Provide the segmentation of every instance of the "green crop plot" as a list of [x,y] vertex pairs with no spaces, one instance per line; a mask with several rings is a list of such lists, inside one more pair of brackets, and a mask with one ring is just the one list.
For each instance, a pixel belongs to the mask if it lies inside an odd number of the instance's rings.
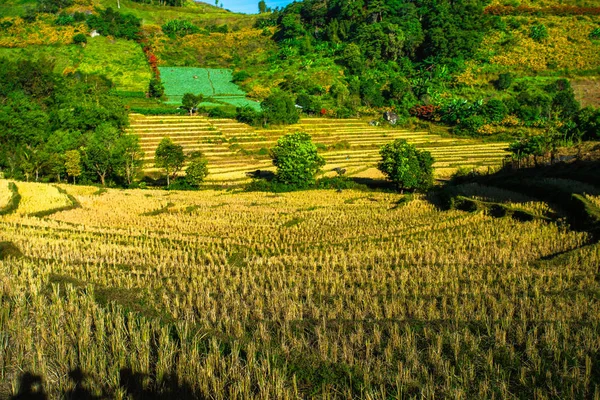
[[260,103],[245,98],[245,92],[232,82],[232,74],[231,70],[225,69],[215,69],[184,67],[159,67],[162,81],[165,87],[165,93],[168,98],[168,104],[180,104],[182,98],[185,93],[201,94],[206,97],[210,97],[219,102],[239,106],[249,106],[255,109],[260,109]]

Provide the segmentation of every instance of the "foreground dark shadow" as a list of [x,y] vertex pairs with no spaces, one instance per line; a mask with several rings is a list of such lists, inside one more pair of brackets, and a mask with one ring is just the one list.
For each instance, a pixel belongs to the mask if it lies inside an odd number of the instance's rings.
[[[204,399],[205,397],[197,393],[186,383],[181,383],[175,374],[170,374],[157,383],[148,374],[136,373],[129,369],[121,369],[119,373],[120,379],[120,388],[124,390],[129,398],[136,400],[199,399]],[[9,398],[13,400],[47,400],[55,397],[55,393],[51,396],[45,391],[43,377],[26,372],[19,378],[19,386],[17,394]],[[114,398],[114,394],[104,389],[101,396],[96,396],[87,388],[89,376],[79,369],[69,372],[69,377],[74,386],[73,390],[62,393],[57,397],[75,400],[94,400]]]

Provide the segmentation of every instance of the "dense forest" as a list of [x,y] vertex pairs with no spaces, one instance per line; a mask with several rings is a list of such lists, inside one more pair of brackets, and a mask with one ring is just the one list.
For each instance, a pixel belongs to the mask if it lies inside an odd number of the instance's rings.
[[68,177],[89,182],[131,184],[140,166],[140,153],[137,136],[124,134],[124,129],[128,124],[128,113],[120,99],[111,93],[111,83],[101,77],[77,73],[65,77],[54,74],[51,62],[43,60],[15,62],[0,58],[0,126],[0,167],[8,177],[27,180],[40,179],[60,181]]

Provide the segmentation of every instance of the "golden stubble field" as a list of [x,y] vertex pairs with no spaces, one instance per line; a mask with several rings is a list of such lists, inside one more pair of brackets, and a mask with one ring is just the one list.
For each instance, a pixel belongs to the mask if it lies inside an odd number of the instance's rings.
[[[423,196],[415,194],[410,201],[397,193],[315,191],[281,194],[228,191],[174,192],[142,190],[101,190],[89,187],[60,186],[80,203],[82,207],[37,218],[20,211],[0,218],[0,242],[16,247],[24,257],[0,259],[0,373],[4,382],[0,394],[19,391],[19,378],[26,370],[42,377],[45,389],[55,397],[71,392],[76,385],[68,373],[78,368],[86,374],[82,385],[95,395],[113,398],[133,398],[128,372],[139,378],[137,389],[155,393],[213,398],[481,398],[548,397],[599,398],[598,367],[600,345],[599,246],[587,245],[588,235],[545,221],[524,222],[459,211],[441,211]],[[37,210],[60,202],[45,190],[24,192]],[[545,209],[546,204],[525,203],[530,210]]]

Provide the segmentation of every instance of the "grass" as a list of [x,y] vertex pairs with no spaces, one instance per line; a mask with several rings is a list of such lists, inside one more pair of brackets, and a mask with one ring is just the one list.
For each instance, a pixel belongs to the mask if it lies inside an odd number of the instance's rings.
[[12,59],[33,59],[46,58],[54,61],[55,65],[54,72],[60,74],[78,71],[90,74],[104,75],[114,83],[118,91],[136,92],[142,95],[148,90],[148,84],[152,75],[140,46],[132,42],[120,39],[112,40],[104,37],[89,38],[86,48],[74,45],[62,46],[49,46],[43,45],[29,46],[22,48],[0,48],[0,57]]
[[[198,398],[456,398],[568,397],[589,398],[600,395],[600,384],[593,361],[600,343],[597,267],[600,260],[600,249],[587,232],[573,231],[553,219],[524,221],[453,209],[442,211],[422,195],[412,195],[408,201],[393,193],[321,190],[277,195],[218,191],[187,192],[109,189],[99,197],[96,188],[64,186],[83,207],[37,219],[18,213],[0,217],[0,242],[10,242],[11,251],[0,261],[0,330],[4,337],[0,351],[1,394],[15,396],[25,372],[42,378],[44,391],[52,398],[64,397],[74,389],[76,370],[85,377],[79,387],[97,397],[119,397],[144,392],[145,397]],[[470,185],[468,196],[527,204],[537,200],[509,191]],[[30,196],[43,203],[49,189],[37,186]],[[160,212],[170,202],[183,212]]]
[[104,75],[111,80],[116,85],[116,89],[122,91],[138,92],[145,93],[148,89],[148,85],[152,75],[144,54],[140,46],[132,42],[120,39],[113,40],[103,37],[89,38],[83,53],[83,58],[81,62],[77,67],[77,70],[87,73]]

